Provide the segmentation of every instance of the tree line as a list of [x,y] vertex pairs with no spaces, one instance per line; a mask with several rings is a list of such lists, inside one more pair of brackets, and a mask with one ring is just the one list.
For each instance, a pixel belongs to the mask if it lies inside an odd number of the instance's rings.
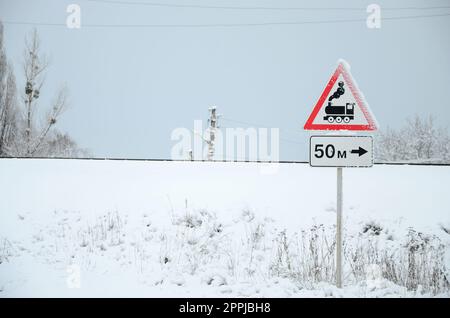
[[54,93],[54,98],[50,105],[46,105],[40,101],[39,97],[44,89],[44,77],[49,65],[48,58],[41,52],[39,35],[35,29],[26,37],[24,45],[24,54],[22,62],[22,72],[24,83],[17,83],[14,69],[6,54],[3,25],[0,21],[0,157],[77,157],[86,155],[86,151],[79,148],[76,142],[66,133],[60,131],[54,127],[68,106],[68,90],[64,85]]
[[378,161],[385,162],[403,162],[426,163],[450,163],[450,137],[446,128],[437,126],[434,116],[415,115],[414,117],[407,119],[403,127],[396,129],[388,128],[379,132],[376,137],[375,142],[375,154]]

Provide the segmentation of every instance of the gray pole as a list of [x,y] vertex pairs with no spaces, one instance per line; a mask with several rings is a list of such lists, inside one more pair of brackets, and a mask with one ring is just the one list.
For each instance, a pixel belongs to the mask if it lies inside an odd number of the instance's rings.
[[342,205],[343,207],[342,199],[343,195],[342,194],[342,168],[338,167],[337,170],[337,214],[336,237],[336,285],[338,288],[342,288]]
[[213,107],[209,108],[210,113],[209,126],[210,137],[208,143],[208,161],[209,161],[213,160],[214,156],[215,148],[215,137],[217,125],[216,106],[211,106]]

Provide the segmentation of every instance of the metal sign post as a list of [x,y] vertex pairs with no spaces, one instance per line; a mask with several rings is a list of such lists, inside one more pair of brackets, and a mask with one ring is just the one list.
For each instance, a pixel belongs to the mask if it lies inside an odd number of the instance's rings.
[[337,212],[336,235],[336,286],[341,289],[342,286],[342,219],[343,195],[342,190],[343,181],[342,168],[338,166],[337,171],[337,207],[336,212]]
[[373,163],[373,141],[371,136],[349,136],[345,131],[361,131],[372,132],[377,130],[377,123],[370,110],[368,105],[350,73],[348,63],[340,59],[336,69],[304,125],[304,130],[331,131],[342,131],[341,135],[330,135],[310,136],[310,167],[337,167],[337,207],[336,212],[337,216],[336,231],[336,286],[342,289],[343,281],[343,227],[342,223],[343,205],[343,167],[371,167]]

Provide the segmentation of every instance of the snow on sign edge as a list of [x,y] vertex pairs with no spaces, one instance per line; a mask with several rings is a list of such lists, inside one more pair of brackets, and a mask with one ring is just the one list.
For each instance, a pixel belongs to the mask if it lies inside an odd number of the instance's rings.
[[[378,123],[367,102],[364,96],[350,72],[350,65],[344,59],[339,59],[337,65],[336,69],[333,73],[321,95],[308,118],[304,126],[304,130],[324,130],[355,131],[376,131],[378,128]],[[332,124],[315,124],[313,123],[321,108],[324,106],[325,100],[328,96],[330,91],[340,74],[344,76],[346,83],[350,88],[350,90],[363,114],[368,123],[367,125],[355,124],[340,125]]]

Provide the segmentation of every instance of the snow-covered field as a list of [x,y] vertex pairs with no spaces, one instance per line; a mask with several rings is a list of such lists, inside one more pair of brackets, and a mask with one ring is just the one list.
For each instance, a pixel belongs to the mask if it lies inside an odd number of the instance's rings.
[[89,297],[99,296],[184,297],[424,297],[432,296],[450,297],[450,167],[414,166],[377,166],[367,169],[344,169],[345,286],[341,289],[334,288],[334,242],[336,169],[330,168],[313,168],[303,164],[280,164],[180,162],[0,159],[0,297],[28,296]]

